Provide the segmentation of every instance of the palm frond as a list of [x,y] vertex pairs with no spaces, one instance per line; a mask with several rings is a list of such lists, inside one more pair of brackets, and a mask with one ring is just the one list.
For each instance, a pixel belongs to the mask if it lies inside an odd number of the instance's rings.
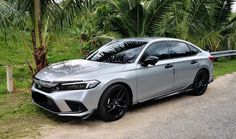
[[188,28],[186,33],[185,36],[186,39],[188,35],[199,36],[201,36],[201,32],[204,31],[209,31],[210,25],[209,26],[210,21],[209,20],[209,16],[210,16],[208,12],[207,6],[210,2],[211,1],[199,0],[191,0],[190,2],[189,0],[186,11],[188,14],[186,21],[186,27]]
[[233,4],[234,0],[217,0],[216,3],[216,5],[214,9],[212,10],[214,10],[213,14],[214,20],[216,23],[214,27],[218,29],[219,28],[226,25],[229,21],[229,20],[231,13],[231,8]]
[[145,14],[145,19],[143,23],[142,35],[143,34],[151,35],[155,35],[151,32],[153,32],[160,29],[160,24],[165,16],[170,10],[171,6],[172,5],[174,1],[172,0],[151,0],[150,3],[147,8]]
[[0,26],[4,26],[13,25],[15,23],[19,23],[23,18],[18,11],[18,1],[15,2],[3,0],[1,1],[0,2],[0,24],[1,22]]
[[124,36],[128,37],[132,34],[129,30],[126,25],[127,24],[123,22],[125,21],[120,17],[111,17],[110,19],[112,26],[112,31],[118,32]]
[[91,0],[67,0],[60,3],[60,9],[57,9],[60,11],[57,11],[57,15],[54,21],[53,22],[53,28],[57,27],[58,28],[62,29],[62,27],[64,27],[72,25],[74,18],[80,15],[85,15],[87,13],[91,12],[91,9],[95,6],[97,1]]
[[143,26],[144,18],[145,10],[141,4],[136,4],[136,6],[132,9],[129,11],[128,12],[126,17],[125,15],[125,19],[128,27],[131,32],[134,32],[132,33],[133,35],[131,36],[141,36],[144,34],[141,34]]
[[137,4],[141,1],[139,0],[108,0],[106,1],[112,5],[110,6],[112,6],[116,9],[122,14],[124,14],[128,11],[134,8],[136,5]]
[[132,0],[128,0],[120,1],[114,0],[110,2],[113,7],[118,13],[119,14],[111,18],[111,21],[113,28],[112,30],[114,30],[118,31],[124,35],[125,36],[141,36],[141,34],[144,18],[145,9],[144,9],[142,4],[141,6],[141,1]]

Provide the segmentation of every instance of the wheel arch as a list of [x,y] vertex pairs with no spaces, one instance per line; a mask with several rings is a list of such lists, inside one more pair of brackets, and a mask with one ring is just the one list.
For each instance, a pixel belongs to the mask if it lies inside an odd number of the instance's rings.
[[210,72],[208,68],[206,67],[200,67],[196,72],[194,78],[193,79],[193,83],[190,85],[192,86],[197,75],[199,71],[203,70],[207,71],[207,74],[210,81]]
[[[206,90],[209,83],[210,73],[210,71],[206,68],[200,68],[197,72],[194,79],[192,86],[193,91],[192,89],[191,94],[194,95],[198,96],[204,94],[204,93]],[[201,72],[205,72],[206,73],[208,77],[208,81],[206,80],[207,81],[205,85],[203,87],[202,85],[200,87],[202,88],[196,87],[199,85],[196,85],[197,77],[199,77],[198,73],[199,75]],[[203,82],[205,79],[204,80],[200,82],[202,82],[201,85]]]
[[100,101],[104,93],[110,86],[118,84],[123,86],[128,90],[130,97],[130,105],[129,103],[130,106],[133,105],[133,99],[134,95],[132,90],[130,86],[126,83],[121,81],[116,81],[118,82],[114,82],[110,84],[107,86],[106,87],[103,91],[99,99],[99,104],[100,102]]
[[131,87],[127,84],[123,82],[118,82],[114,84],[118,84],[122,85],[128,90],[130,98],[130,102],[129,106],[131,106],[133,103],[133,93]]
[[[197,72],[196,74],[200,71],[203,70],[207,71],[207,74],[209,78],[210,76],[210,71],[205,67],[201,67]],[[195,76],[196,76],[197,75],[195,75]]]

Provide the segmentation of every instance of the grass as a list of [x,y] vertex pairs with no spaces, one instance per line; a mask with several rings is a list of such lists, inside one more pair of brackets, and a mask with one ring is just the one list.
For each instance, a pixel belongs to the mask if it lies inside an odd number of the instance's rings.
[[34,138],[40,135],[40,129],[45,130],[49,128],[50,127],[66,122],[71,119],[59,117],[44,110],[32,104],[31,99],[31,95],[29,92],[25,93],[18,93],[4,94],[0,95],[0,139],[4,139],[27,138]]
[[42,125],[53,125],[57,123],[53,115],[49,114],[33,105],[32,105],[31,101],[31,97],[30,93],[16,93],[12,94],[8,94],[0,95],[0,138],[4,139],[9,138],[19,138],[28,137],[32,138],[40,134],[38,133],[39,128],[42,128]]
[[220,59],[216,62],[214,62],[214,77],[216,77],[216,78],[225,74],[236,72],[236,59]]

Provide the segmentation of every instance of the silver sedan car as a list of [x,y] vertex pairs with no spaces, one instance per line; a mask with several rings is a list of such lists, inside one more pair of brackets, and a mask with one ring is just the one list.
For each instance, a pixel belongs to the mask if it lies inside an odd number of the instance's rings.
[[152,99],[157,99],[188,91],[194,95],[202,95],[206,90],[209,83],[213,81],[213,57],[207,52],[186,41],[170,38],[130,38],[126,39],[115,40],[106,44],[93,53],[85,60],[71,60],[52,64],[42,70],[36,74],[32,88],[32,95],[33,103],[46,110],[60,116],[76,116],[86,118],[96,110],[101,118],[106,121],[112,121],[120,119],[125,113],[130,106],[139,103]]

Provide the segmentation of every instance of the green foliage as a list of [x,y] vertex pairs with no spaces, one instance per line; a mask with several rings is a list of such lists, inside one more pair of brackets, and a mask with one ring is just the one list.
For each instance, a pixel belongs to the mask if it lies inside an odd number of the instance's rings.
[[[14,84],[16,92],[22,92],[29,91],[29,89],[31,85],[31,76],[30,71],[27,65],[26,66],[26,61],[33,61],[32,55],[30,50],[25,49],[23,48],[28,48],[23,41],[18,43],[9,41],[7,41],[12,43],[12,47],[8,45],[0,47],[0,94],[5,93],[6,91],[6,74],[4,65],[14,64],[15,65],[13,69],[14,77]],[[62,33],[64,34],[51,35],[50,41],[48,43],[48,59],[50,63],[53,63],[65,60],[84,58],[83,54],[82,53],[82,45],[79,38],[76,34],[68,33]],[[0,44],[2,39],[5,39],[1,37],[0,38]]]
[[[33,62],[31,53],[31,49],[29,46],[31,42],[30,41],[30,34],[27,32],[23,31],[19,31],[19,29],[14,27],[9,27],[4,29],[2,34],[0,31],[0,65],[13,64],[24,64],[27,59],[29,62]],[[18,58],[20,52],[21,56],[20,54],[21,58]],[[16,33],[11,33],[14,32]],[[19,37],[20,36],[22,37]]]
[[177,0],[173,1],[165,0],[147,0],[124,0],[120,1],[116,0],[113,0],[106,4],[100,4],[102,5],[96,9],[95,19],[97,19],[97,15],[99,15],[98,22],[92,22],[93,26],[98,27],[105,33],[108,31],[116,32],[120,34],[124,37],[147,36],[162,36],[179,38],[191,41],[201,47],[212,51],[216,51],[220,46],[225,46],[225,41],[228,36],[232,35],[235,31],[234,23],[236,19],[236,16],[230,18],[231,14],[231,9],[233,2],[232,0],[216,0],[218,1],[210,0]]
[[[104,43],[100,36],[108,36],[112,38],[139,36],[161,36],[174,37],[188,40],[202,47],[215,51],[218,47],[223,46],[226,38],[235,33],[235,28],[234,23],[236,19],[236,16],[231,17],[231,7],[234,0],[161,0],[113,0],[109,1],[103,0],[99,1],[95,0],[92,1],[88,0],[83,1],[77,0],[65,0],[60,3],[57,3],[53,0],[40,1],[41,5],[43,27],[46,28],[44,34],[47,44],[50,38],[50,34],[54,34],[60,32],[71,32],[76,34],[81,41],[84,51],[91,50]],[[1,25],[10,26],[14,24],[18,29],[14,32],[21,32],[22,30],[28,32],[27,40],[26,41],[30,47],[29,39],[31,39],[30,33],[34,20],[33,7],[33,2],[30,0],[16,1],[17,2],[3,0],[0,5],[0,10],[3,14],[0,15],[0,19]],[[5,30],[2,30],[0,35],[4,35]],[[15,38],[19,38],[19,33],[16,33]],[[90,42],[95,42],[96,46],[91,46],[95,43]],[[17,6],[20,7],[16,12]],[[8,41],[11,42],[15,42],[16,40]]]
[[183,1],[177,2],[173,5],[174,9],[172,15],[170,11],[167,22],[171,22],[170,26],[169,24],[170,29],[169,31],[167,27],[166,30],[173,37],[181,38],[192,42],[203,48],[213,51],[217,51],[218,47],[223,46],[226,38],[232,34],[232,32],[235,32],[235,28],[233,28],[233,24],[235,24],[235,17],[230,19],[231,13],[231,7],[234,1],[230,0],[215,0],[217,1],[209,0],[187,0],[189,1],[181,0]]
[[111,30],[116,31],[120,33],[124,36],[126,37],[145,36],[154,36],[159,34],[159,31],[161,27],[162,20],[163,20],[165,15],[169,13],[171,9],[171,5],[175,2],[172,0],[157,0],[159,1],[154,0],[146,1],[126,0],[120,1],[116,0],[112,0],[110,3],[113,7],[115,12],[119,14],[111,16],[109,20],[112,24]]

